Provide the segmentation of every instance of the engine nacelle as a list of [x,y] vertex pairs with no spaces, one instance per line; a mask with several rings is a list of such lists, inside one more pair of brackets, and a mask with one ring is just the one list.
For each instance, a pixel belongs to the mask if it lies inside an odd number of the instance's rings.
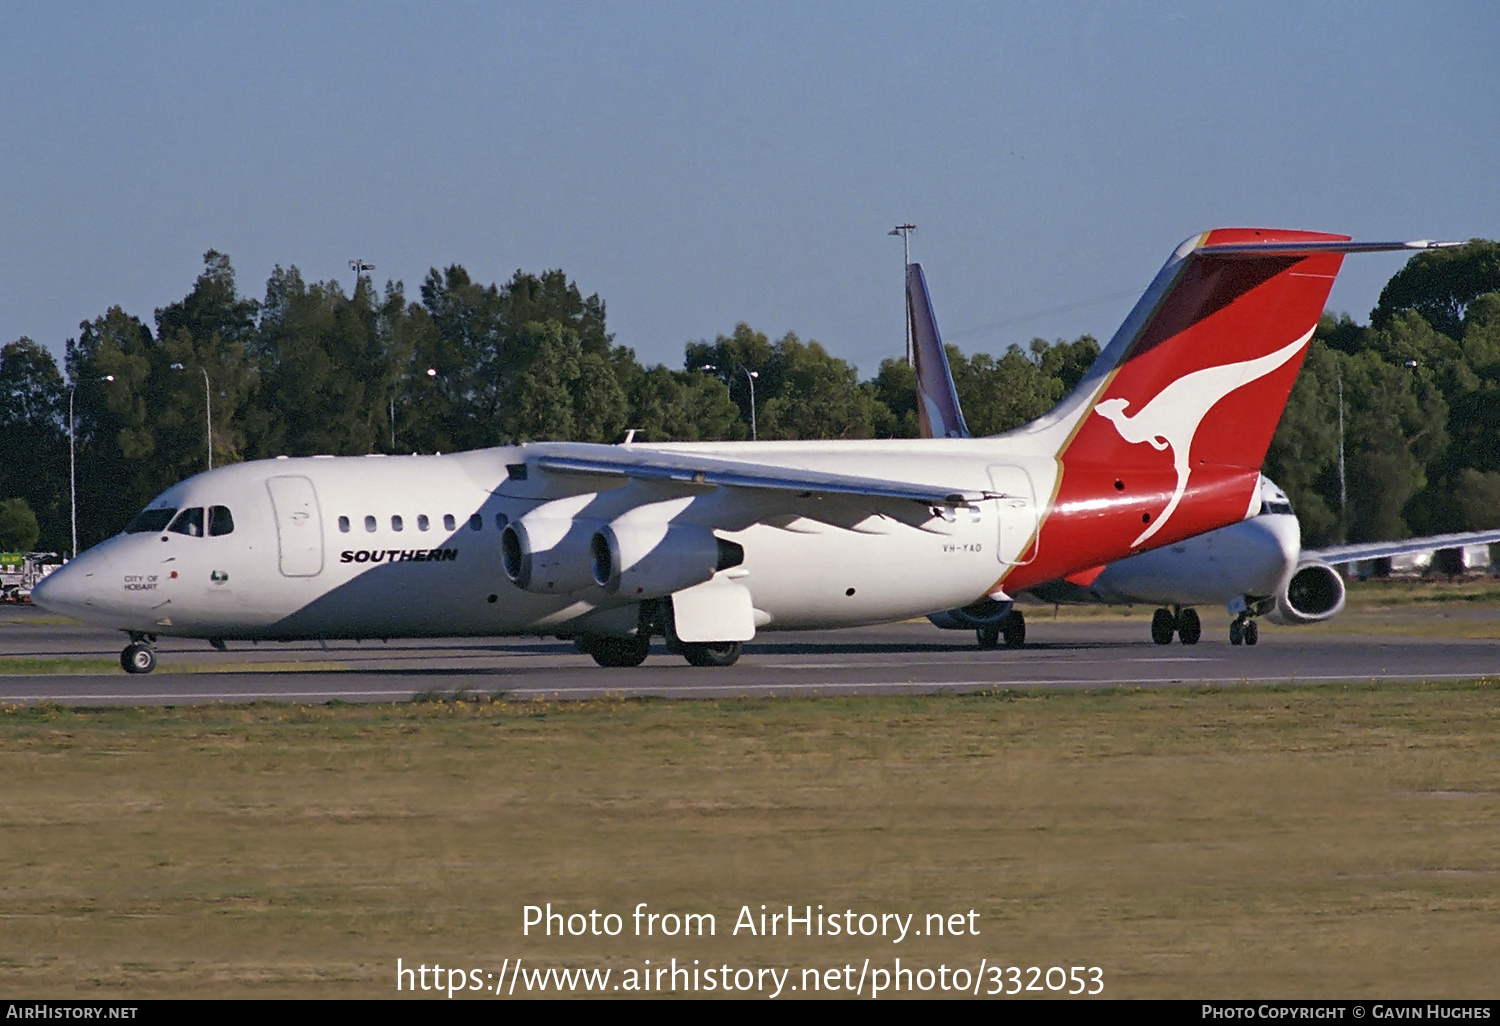
[[502,533],[501,546],[503,569],[509,579],[520,588],[537,594],[566,594],[581,590],[594,584],[590,571],[590,540],[600,524],[597,520],[574,519],[563,510],[553,510],[546,503],[508,524]]
[[1013,605],[1012,601],[998,601],[984,597],[970,605],[929,615],[928,620],[939,628],[953,630],[973,630],[981,627],[997,625],[1009,615]]
[[1346,590],[1342,577],[1331,567],[1323,563],[1309,562],[1300,565],[1293,573],[1284,589],[1276,595],[1273,608],[1265,617],[1272,622],[1287,625],[1303,625],[1323,621],[1337,615],[1345,606]]
[[712,579],[716,572],[743,563],[743,546],[719,538],[703,526],[621,518],[595,531],[591,540],[591,580],[612,594],[639,600],[659,598]]

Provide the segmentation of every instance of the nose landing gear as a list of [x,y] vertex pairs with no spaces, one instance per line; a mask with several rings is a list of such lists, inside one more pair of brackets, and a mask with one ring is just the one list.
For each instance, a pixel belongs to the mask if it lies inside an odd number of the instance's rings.
[[133,633],[131,636],[133,640],[121,653],[120,660],[122,668],[125,672],[133,674],[143,674],[151,672],[157,663],[153,645],[155,638],[149,635],[138,635]]
[[1231,645],[1237,646],[1243,644],[1247,646],[1255,646],[1258,642],[1258,626],[1256,620],[1243,611],[1231,623],[1229,630],[1229,637]]

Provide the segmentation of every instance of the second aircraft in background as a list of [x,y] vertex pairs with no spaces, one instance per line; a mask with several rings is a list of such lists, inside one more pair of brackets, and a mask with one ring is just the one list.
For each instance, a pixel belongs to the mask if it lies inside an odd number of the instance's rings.
[[[1257,645],[1259,616],[1284,626],[1317,623],[1337,615],[1345,605],[1345,585],[1336,565],[1500,541],[1500,530],[1338,546],[1313,550],[1302,549],[1299,523],[1285,493],[1272,481],[1262,475],[1259,506],[1238,523],[1035,586],[1028,593],[1051,604],[1155,605],[1150,635],[1157,644],[1197,644],[1202,633],[1196,606],[1224,605],[1232,617],[1228,635],[1231,645]],[[969,438],[920,264],[907,266],[907,297],[912,329],[919,416],[923,437]],[[974,630],[981,647],[1020,647],[1025,641],[1025,615],[1011,602],[985,598],[970,605],[929,616],[938,628]]]

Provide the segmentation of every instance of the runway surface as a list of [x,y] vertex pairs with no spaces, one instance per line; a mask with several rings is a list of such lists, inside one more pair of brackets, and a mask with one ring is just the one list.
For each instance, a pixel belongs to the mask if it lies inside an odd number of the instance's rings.
[[[1033,615],[1025,649],[979,651],[970,632],[940,631],[924,623],[758,637],[733,668],[695,669],[657,645],[643,667],[603,670],[567,642],[531,639],[477,639],[424,641],[234,644],[223,654],[201,641],[161,639],[157,671],[137,677],[123,673],[0,673],[0,702],[78,705],[167,705],[262,701],[397,701],[423,694],[575,699],[613,695],[653,695],[686,698],[808,694],[924,693],[998,689],[1149,687],[1214,684],[1450,679],[1500,674],[1500,640],[1312,634],[1297,630],[1264,628],[1255,648],[1233,647],[1215,632],[1195,646],[1156,646],[1147,639],[1145,620],[1056,621]],[[0,659],[117,659],[125,639],[117,632],[63,623],[29,606],[0,610]]]

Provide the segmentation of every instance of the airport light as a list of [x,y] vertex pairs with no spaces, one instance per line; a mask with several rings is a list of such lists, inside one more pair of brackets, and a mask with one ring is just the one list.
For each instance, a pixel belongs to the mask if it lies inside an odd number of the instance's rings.
[[[751,411],[752,441],[758,441],[758,436],[756,416],[755,381],[758,377],[758,372],[750,370],[741,363],[736,362],[735,367],[745,373],[749,384]],[[710,371],[715,371],[719,369],[715,364],[703,364],[700,369]]]
[[356,258],[348,261],[349,266],[356,272],[356,282],[355,287],[357,290],[360,277],[367,271],[375,270],[375,264],[365,261],[361,258]]
[[[203,375],[205,386],[206,432],[207,468],[210,472],[213,468],[212,454],[211,388],[209,377],[205,368],[198,366]],[[183,363],[172,363],[169,368],[176,371],[182,371],[188,369]]]
[[[918,227],[913,223],[898,224],[888,235],[899,236],[903,239],[903,298],[905,296],[907,269],[910,265],[909,236]],[[914,365],[913,356],[913,336],[909,304],[903,299],[903,307],[906,311],[905,317],[906,325],[906,357],[908,365]]]

